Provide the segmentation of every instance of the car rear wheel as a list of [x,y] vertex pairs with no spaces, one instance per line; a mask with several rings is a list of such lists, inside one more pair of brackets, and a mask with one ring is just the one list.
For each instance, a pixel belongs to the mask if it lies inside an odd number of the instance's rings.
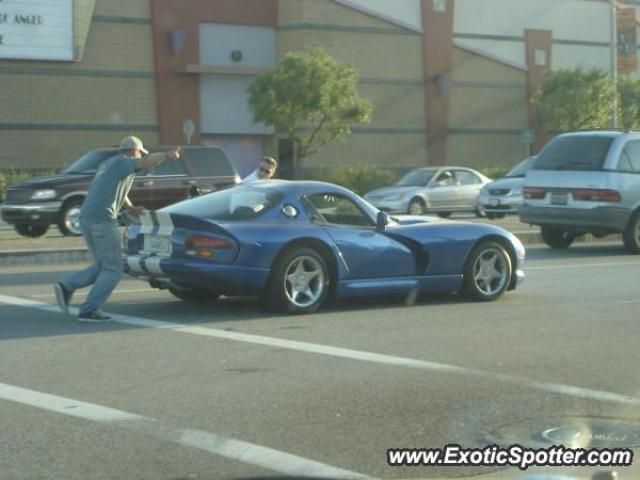
[[293,314],[304,314],[313,312],[322,304],[329,291],[329,275],[326,261],[317,251],[306,247],[299,247],[287,252],[276,261],[270,280],[266,297],[267,302],[274,308]]
[[493,301],[500,297],[511,283],[512,273],[512,265],[510,257],[503,246],[493,241],[485,241],[476,246],[471,252],[464,269],[464,283],[463,290],[471,298],[482,301]]
[[561,228],[555,227],[541,226],[541,235],[545,243],[552,248],[557,249],[564,249],[569,247],[573,242],[575,238],[575,234]]
[[16,224],[14,227],[18,234],[27,237],[31,237],[33,238],[42,236],[48,231],[49,227],[48,225],[42,225],[20,224]]
[[207,303],[216,301],[219,297],[221,295],[215,292],[202,290],[190,289],[181,289],[169,288],[169,290],[174,296],[183,301],[191,303]]
[[629,253],[637,254],[640,253],[640,211],[637,211],[631,218],[627,227],[623,233],[623,240],[625,248]]
[[419,198],[415,198],[410,201],[408,208],[408,214],[413,215],[424,215],[426,208],[425,202]]
[[82,199],[71,199],[63,205],[58,223],[58,227],[63,235],[67,235],[78,236],[82,235],[79,218],[80,218],[81,208],[83,202]]

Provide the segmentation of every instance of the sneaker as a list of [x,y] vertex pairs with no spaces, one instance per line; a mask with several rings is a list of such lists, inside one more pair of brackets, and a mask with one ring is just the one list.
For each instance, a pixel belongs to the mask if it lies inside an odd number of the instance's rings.
[[96,323],[107,322],[111,320],[111,317],[105,314],[99,310],[95,310],[87,313],[80,313],[77,318],[78,322],[87,323]]
[[57,302],[58,305],[62,312],[67,313],[69,312],[69,304],[72,294],[72,292],[67,289],[62,283],[58,282],[58,283],[54,284],[54,290]]

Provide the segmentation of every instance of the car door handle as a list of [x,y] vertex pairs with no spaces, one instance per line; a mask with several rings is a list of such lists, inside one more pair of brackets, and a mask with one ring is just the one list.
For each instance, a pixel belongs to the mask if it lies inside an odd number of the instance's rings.
[[142,186],[149,187],[154,185],[154,182],[152,180],[142,181],[141,184]]

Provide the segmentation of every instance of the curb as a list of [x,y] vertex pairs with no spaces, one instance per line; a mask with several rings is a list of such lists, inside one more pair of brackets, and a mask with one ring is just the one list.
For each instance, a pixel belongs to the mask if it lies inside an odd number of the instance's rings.
[[59,249],[57,250],[20,250],[0,252],[0,267],[28,265],[65,264],[66,263],[88,263],[91,259],[91,253],[86,249]]
[[[84,248],[70,248],[66,249],[19,250],[0,252],[0,268],[5,267],[27,265],[40,265],[74,263],[88,263],[92,260],[90,252]],[[542,238],[539,232],[513,232],[525,246],[536,245],[544,245]],[[585,235],[575,240],[576,243],[589,243],[596,242],[616,243],[622,244],[622,235],[609,235],[606,239],[596,238],[591,235]]]

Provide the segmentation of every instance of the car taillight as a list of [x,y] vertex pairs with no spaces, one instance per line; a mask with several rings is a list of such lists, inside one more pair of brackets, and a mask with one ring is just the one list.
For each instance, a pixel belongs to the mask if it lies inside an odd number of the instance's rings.
[[621,202],[621,197],[619,192],[614,190],[600,189],[577,189],[573,191],[573,196],[576,201],[590,201],[613,202]]
[[524,198],[531,199],[542,199],[545,197],[546,191],[544,188],[530,187],[524,187],[523,190],[523,194]]
[[231,242],[223,238],[213,236],[197,235],[191,235],[186,239],[185,246],[185,253],[189,255],[205,257],[213,257],[215,254],[215,250],[226,249],[232,248]]

